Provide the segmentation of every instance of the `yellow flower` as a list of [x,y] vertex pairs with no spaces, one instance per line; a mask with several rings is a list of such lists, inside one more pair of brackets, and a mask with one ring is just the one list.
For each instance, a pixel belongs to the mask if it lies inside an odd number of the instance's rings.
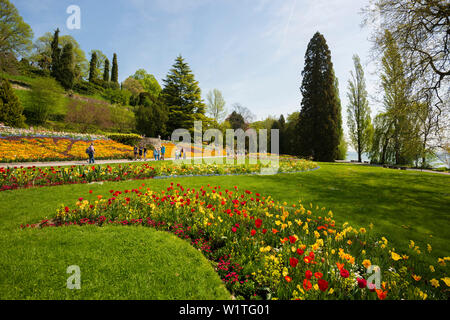
[[414,275],[413,273],[412,277],[413,277],[415,281],[420,281],[422,277],[417,275]]
[[347,242],[348,245],[351,245],[352,243],[351,239],[350,241],[349,239]]
[[333,294],[334,293],[334,289],[332,288],[330,288],[328,294]]
[[371,261],[367,259],[365,260],[364,260],[362,264],[363,264],[363,265],[366,269],[370,267],[371,265]]
[[438,258],[438,263],[442,266],[446,266],[445,260],[441,258]]
[[427,249],[429,253],[432,251],[432,248],[430,244],[427,244]]
[[450,277],[447,277],[440,279],[445,283],[447,287],[450,287]]
[[391,253],[392,258],[394,261],[398,261],[399,260],[403,258],[398,254],[393,251]]
[[363,254],[361,255],[363,255],[367,254],[366,253],[365,249],[364,251],[363,249],[361,253]]
[[366,234],[366,229],[364,228],[360,228],[360,233],[364,234],[365,232]]
[[410,243],[409,248],[412,248],[410,249],[414,248],[415,244],[413,240],[410,240]]
[[435,279],[431,279],[433,280],[430,280],[431,285],[436,288],[437,288],[441,285],[439,285],[439,281]]
[[431,272],[435,272],[435,270],[434,266],[430,265],[429,267]]

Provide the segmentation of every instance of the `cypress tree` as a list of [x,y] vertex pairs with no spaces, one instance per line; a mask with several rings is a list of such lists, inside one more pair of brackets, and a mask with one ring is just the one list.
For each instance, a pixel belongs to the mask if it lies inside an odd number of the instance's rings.
[[89,73],[89,82],[92,82],[96,80],[97,78],[97,73],[96,69],[97,63],[97,56],[95,52],[93,52],[91,57]]
[[117,54],[115,53],[114,52],[113,61],[111,75],[111,81],[114,83],[118,83],[118,69]]
[[0,122],[1,122],[8,126],[17,127],[23,127],[25,118],[23,115],[23,108],[18,98],[14,93],[9,81],[0,79]]
[[108,59],[105,60],[104,68],[103,81],[105,82],[109,82],[110,80],[109,74],[110,70],[109,71],[110,65],[110,63]]
[[74,64],[73,46],[71,43],[67,43],[63,48],[60,60],[61,68],[59,73],[57,79],[65,89],[72,89],[74,82],[75,77]]
[[309,42],[305,57],[305,67],[302,73],[303,78],[302,85],[300,89],[303,97],[299,121],[297,126],[299,155],[306,157],[311,157],[317,161],[333,161],[337,159],[340,140],[340,107],[335,86],[335,79],[331,57],[331,53],[323,35],[317,32]]
[[165,84],[164,88],[161,93],[164,102],[169,110],[169,121],[167,127],[168,133],[170,133],[174,130],[180,128],[189,129],[193,128],[194,121],[204,115],[206,107],[202,100],[199,84],[195,79],[193,74],[189,66],[180,55],[178,56],[173,67],[169,72],[165,80],[162,80]]
[[59,35],[60,31],[58,27],[54,33],[53,42],[52,40],[51,47],[51,56],[52,60],[51,65],[51,75],[55,78],[57,78],[60,71],[60,60],[61,50],[59,47]]

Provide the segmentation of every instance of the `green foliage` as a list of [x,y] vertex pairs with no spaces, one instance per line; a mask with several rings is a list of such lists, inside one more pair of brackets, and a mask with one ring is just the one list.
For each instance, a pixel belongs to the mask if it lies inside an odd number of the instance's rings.
[[60,60],[60,71],[58,74],[57,78],[56,78],[65,89],[68,90],[73,88],[75,77],[74,65],[73,56],[73,48],[71,43],[67,43],[63,48]]
[[[34,48],[32,53],[28,59],[38,65],[41,70],[47,71],[51,70],[52,60],[53,55],[52,44],[55,40],[54,36],[49,31],[42,36],[36,40],[33,46]],[[68,35],[59,35],[58,40],[58,45],[63,47],[70,43],[72,45],[74,58],[74,67],[75,79],[78,80],[82,78],[88,76],[88,62],[85,53],[81,48],[79,44],[72,36]]]
[[113,133],[109,134],[106,134],[107,138],[108,138],[115,141],[125,145],[134,146],[138,144],[142,139],[141,135],[135,134],[124,134]]
[[159,135],[163,136],[167,133],[166,128],[167,122],[169,118],[168,112],[166,107],[159,98],[155,98],[148,94],[141,102],[136,112],[136,128],[139,133],[143,134],[148,137],[156,137]]
[[116,104],[121,105],[123,106],[128,105],[131,95],[130,91],[125,90],[115,89],[106,89],[104,92],[103,97],[108,100],[111,104]]
[[242,115],[237,113],[238,112],[234,111],[227,117],[226,121],[231,125],[231,127],[233,130],[242,129],[245,131],[247,129],[247,125]]
[[371,153],[372,160],[380,163],[411,164],[421,153],[421,145],[417,125],[418,122],[417,113],[415,109],[418,105],[410,102],[410,83],[406,77],[402,57],[397,45],[390,32],[386,30],[384,42],[384,54],[382,58],[382,70],[381,77],[382,87],[384,91],[384,112],[378,116],[375,124],[374,143]]
[[207,107],[206,111],[208,115],[212,117],[218,123],[222,122],[225,118],[226,116],[226,112],[227,112],[225,108],[226,103],[220,90],[216,89],[214,89],[207,94]]
[[169,119],[167,127],[167,131],[170,133],[179,128],[189,129],[193,128],[194,121],[197,119],[199,114],[205,114],[205,106],[201,98],[201,91],[198,83],[195,79],[193,74],[189,66],[180,55],[176,59],[175,63],[164,81],[165,85],[161,93],[162,100],[169,110]]
[[144,69],[140,69],[135,72],[135,73],[131,78],[137,80],[141,85],[143,90],[147,92],[153,96],[154,97],[158,97],[162,89],[155,77],[151,74],[147,73]]
[[44,124],[55,111],[64,103],[65,99],[63,95],[63,90],[55,80],[51,78],[41,78],[34,81],[30,96],[30,108],[28,111],[31,113],[27,117],[27,121],[32,124]]
[[110,69],[110,63],[108,59],[106,59],[104,65],[103,81],[105,82],[109,82],[110,81],[110,77],[109,72],[110,72],[109,67]]
[[362,162],[362,154],[370,151],[373,134],[373,129],[370,114],[370,109],[368,103],[364,73],[358,56],[354,55],[353,59],[355,68],[355,74],[351,73],[352,78],[348,83],[348,94],[349,104],[347,108],[348,118],[347,122],[349,129],[352,145],[358,153],[358,161]]
[[114,52],[113,61],[111,73],[111,82],[119,84],[118,83],[118,67],[117,54],[115,53]]
[[299,146],[298,154],[304,157],[312,157],[318,161],[333,161],[338,158],[338,148],[342,132],[340,125],[340,106],[339,99],[335,85],[336,80],[334,74],[330,51],[323,35],[317,32],[309,43],[305,58],[305,67],[302,73],[303,77],[301,92],[303,97],[299,123],[297,127]]
[[86,95],[90,95],[92,96],[98,94],[103,95],[104,91],[103,87],[97,84],[82,80],[79,80],[75,82],[73,89],[76,92]]
[[0,54],[11,53],[16,56],[23,55],[27,53],[31,49],[33,36],[33,32],[30,26],[24,22],[17,9],[9,0],[0,0]]
[[8,126],[15,127],[23,127],[25,118],[23,115],[23,108],[18,98],[15,94],[8,80],[0,79],[0,123],[3,123]]
[[51,76],[55,78],[57,78],[60,72],[60,66],[61,68],[60,62],[60,58],[61,50],[59,46],[59,32],[60,32],[59,28],[55,30],[52,42],[51,43]]

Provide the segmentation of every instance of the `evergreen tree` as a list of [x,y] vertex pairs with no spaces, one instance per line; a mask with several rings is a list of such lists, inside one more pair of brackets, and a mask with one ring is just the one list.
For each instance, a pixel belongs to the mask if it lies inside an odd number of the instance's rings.
[[150,93],[144,92],[140,96],[139,102],[140,104],[137,109],[136,114],[136,127],[139,133],[147,136],[148,137],[157,137],[158,135],[165,136],[166,134],[166,125],[168,118],[168,114],[167,109],[164,105],[159,98],[155,98]]
[[241,129],[245,131],[247,129],[247,125],[245,121],[243,116],[235,111],[234,111],[227,117],[226,121],[230,124],[232,129],[235,130]]
[[358,161],[362,162],[362,154],[370,151],[371,144],[373,133],[373,129],[371,121],[369,104],[368,103],[364,73],[358,55],[354,55],[353,58],[355,70],[355,74],[351,72],[351,78],[348,82],[348,91],[347,95],[349,100],[349,104],[347,108],[348,118],[347,122],[349,127],[349,131],[352,144],[358,154]]
[[194,121],[201,118],[205,112],[205,105],[201,98],[201,91],[198,83],[195,79],[193,74],[189,66],[180,55],[178,56],[173,67],[169,72],[164,82],[164,88],[161,93],[162,98],[169,111],[169,119],[167,129],[169,134],[178,128],[191,129],[193,128]]
[[67,43],[63,48],[60,60],[60,71],[58,74],[57,79],[60,83],[65,89],[72,89],[74,83],[75,75],[74,64],[74,60],[73,47],[71,43]]
[[337,123],[339,135],[339,140],[338,151],[337,155],[336,160],[345,160],[347,156],[348,147],[345,138],[344,131],[342,123],[342,109],[340,97],[339,86],[339,81],[337,77],[335,77],[335,93],[337,101],[338,109],[338,119],[337,117],[338,122]]
[[60,72],[60,60],[61,50],[59,46],[59,35],[60,31],[58,27],[54,33],[53,40],[51,44],[51,60],[52,58],[51,65],[51,75],[55,78],[57,78]]
[[97,56],[95,52],[93,52],[91,56],[90,66],[89,71],[89,82],[95,82],[95,81],[97,78],[97,73],[96,69],[97,65]]
[[312,157],[318,161],[333,161],[338,158],[338,150],[340,142],[341,130],[339,126],[340,118],[341,117],[339,103],[335,86],[335,79],[330,51],[323,35],[317,32],[313,37],[308,45],[305,60],[305,67],[302,73],[303,79],[301,90],[303,97],[301,111],[297,127],[298,137],[299,154],[304,157]]
[[109,67],[110,69],[110,63],[108,59],[106,59],[105,62],[104,66],[103,81],[105,82],[109,82],[110,80],[109,71],[110,73]]
[[23,115],[23,108],[18,98],[14,93],[9,81],[0,79],[0,122],[8,126],[15,127],[23,127],[25,118]]
[[111,73],[111,82],[119,84],[118,83],[118,69],[117,54],[115,53],[114,52],[113,61]]

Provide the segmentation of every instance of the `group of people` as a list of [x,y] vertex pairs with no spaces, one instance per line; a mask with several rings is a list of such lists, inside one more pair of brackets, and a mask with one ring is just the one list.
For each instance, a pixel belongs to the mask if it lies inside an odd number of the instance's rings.
[[140,160],[147,161],[147,153],[148,151],[146,146],[142,147],[143,146],[134,146],[134,160],[136,161]]
[[[139,146],[135,145],[134,148],[134,160],[137,161],[142,160],[147,162],[147,154],[148,150],[146,146]],[[155,148],[153,152],[155,161],[165,160],[166,147],[163,145],[159,148]],[[86,149],[86,153],[88,156],[88,164],[95,164],[95,157],[94,159],[95,152],[94,143],[91,143],[89,147]],[[186,153],[183,148],[175,150],[175,160],[186,159]]]

